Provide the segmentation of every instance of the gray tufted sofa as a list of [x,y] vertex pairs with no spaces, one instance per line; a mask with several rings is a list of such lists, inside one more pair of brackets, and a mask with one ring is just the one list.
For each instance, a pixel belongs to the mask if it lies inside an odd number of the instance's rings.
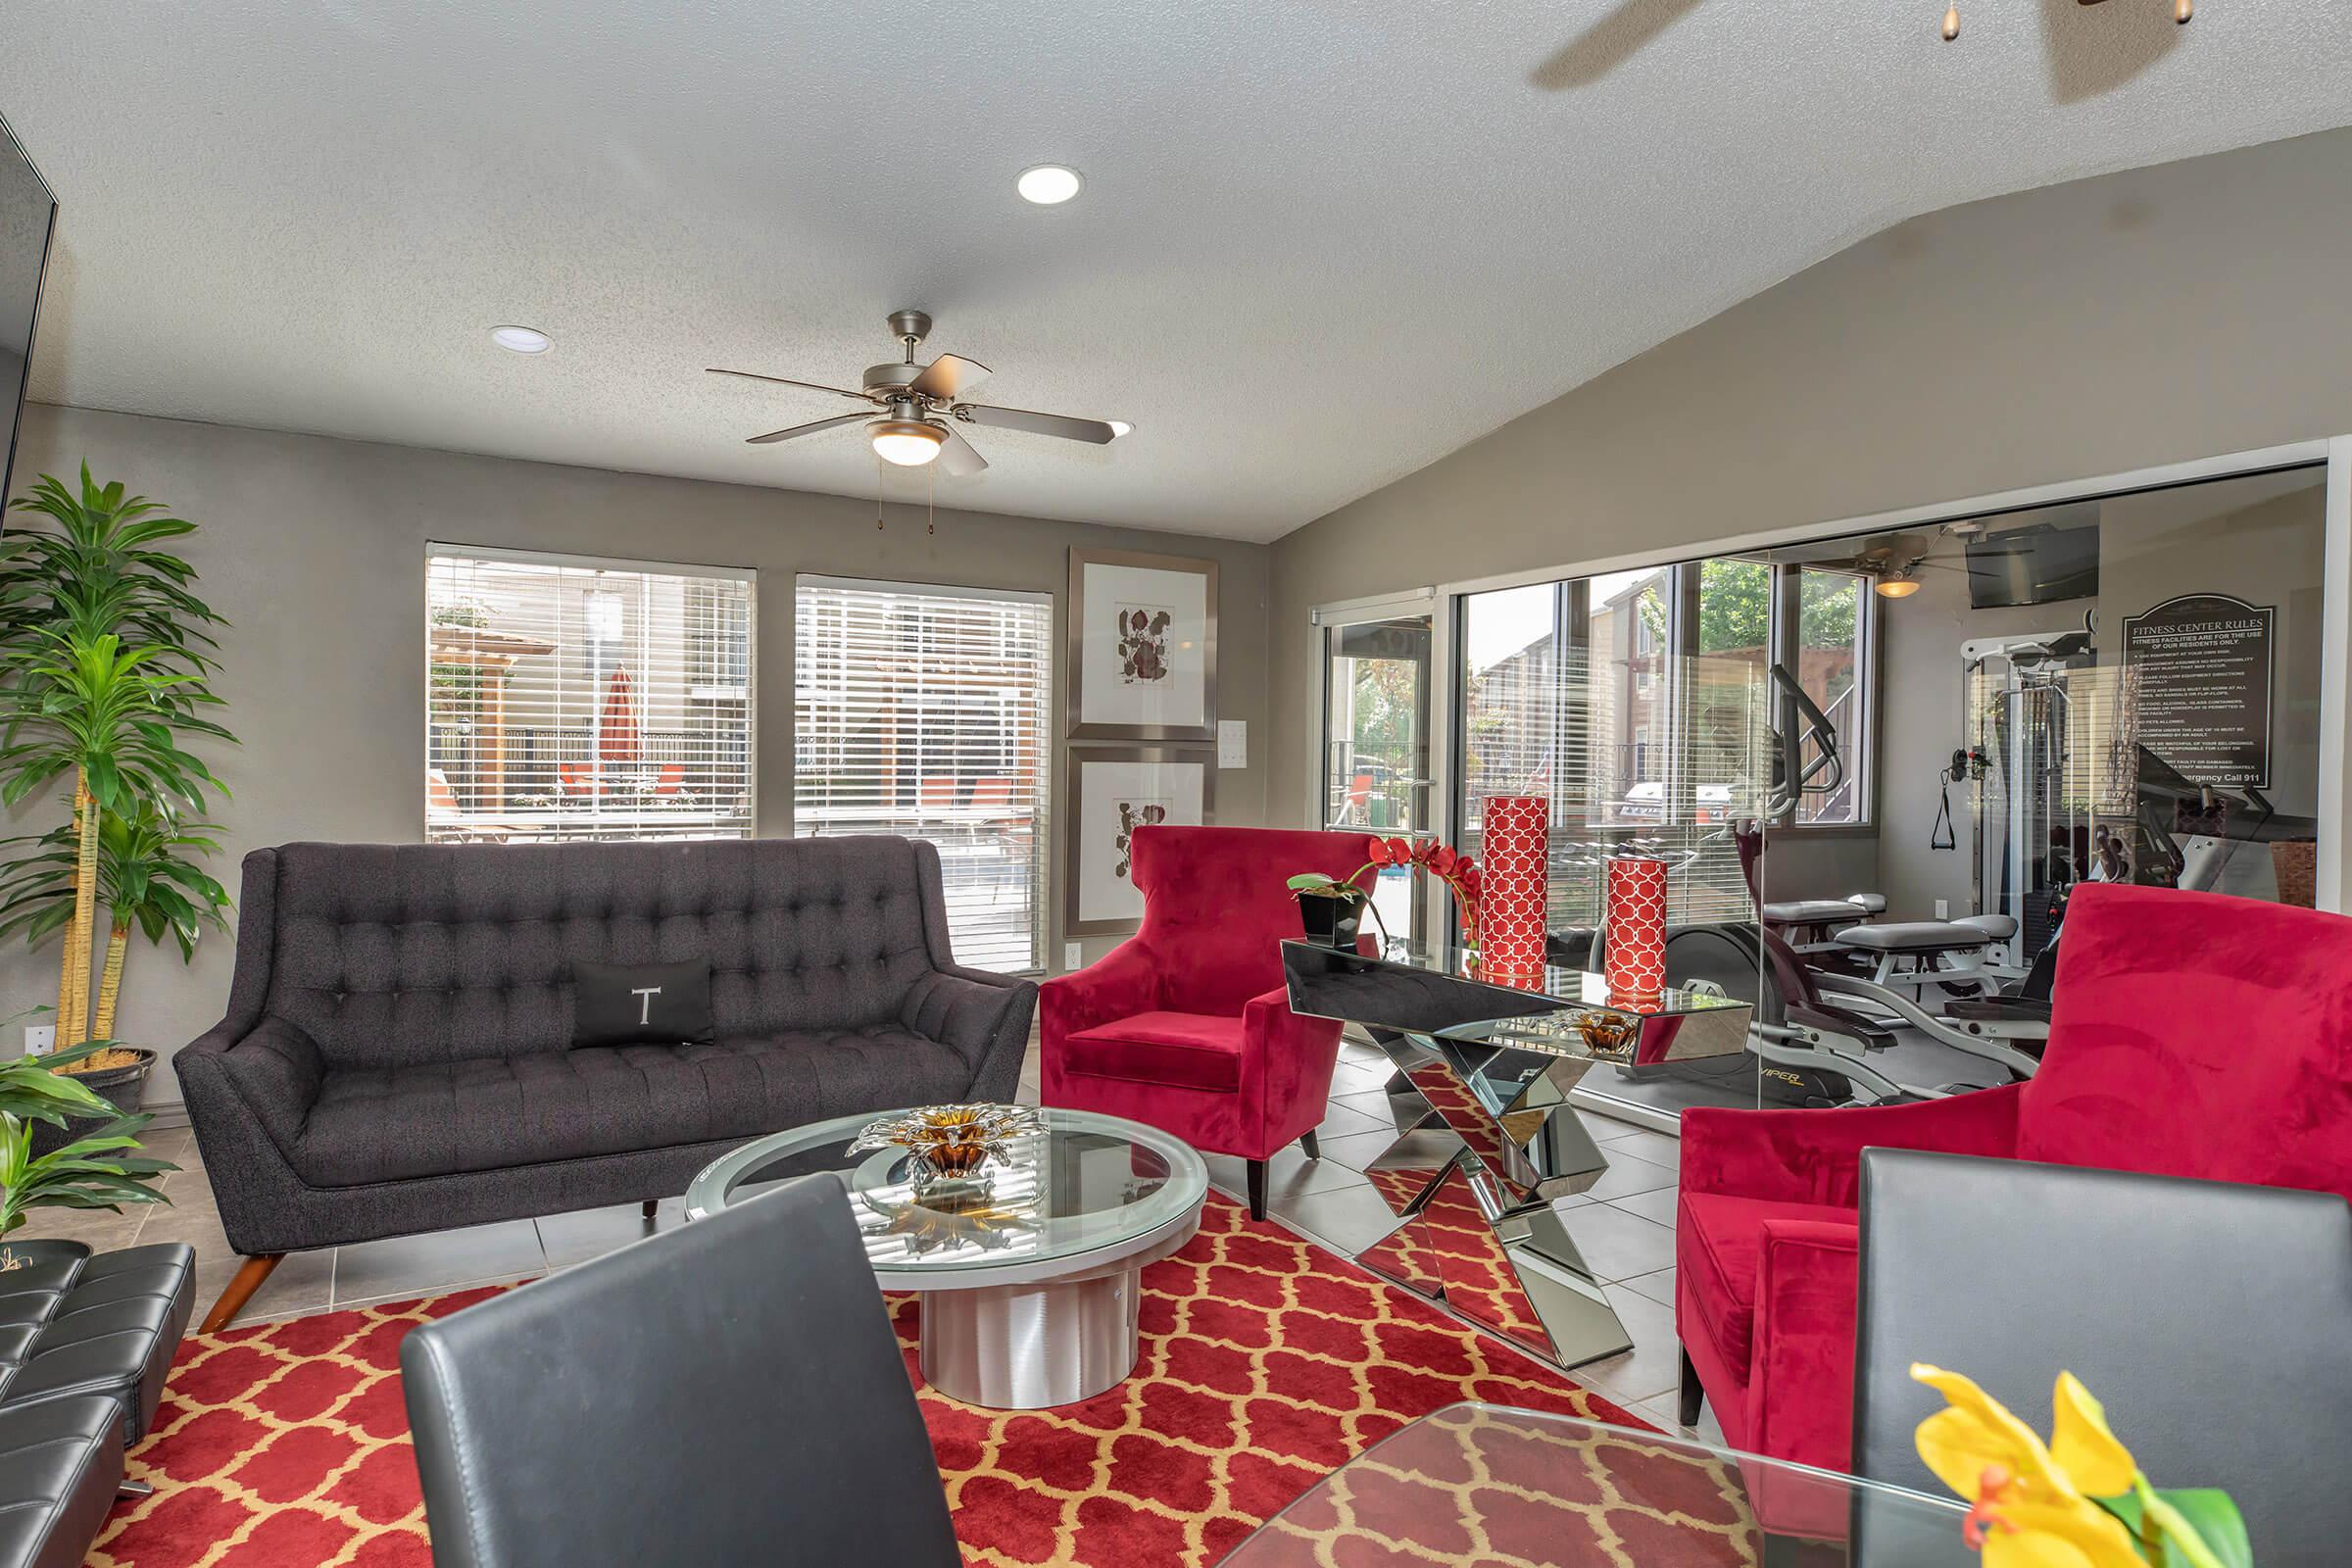
[[[958,966],[952,957],[936,849],[891,836],[645,844],[368,846],[300,843],[253,852],[244,862],[239,943],[226,1017],[173,1058],[228,1241],[248,1261],[204,1324],[223,1326],[285,1251],[674,1195],[711,1158],[749,1138],[814,1120],[909,1104],[1013,1098],[1036,999],[1036,985]],[[710,961],[713,1044],[571,1049],[573,962],[671,962],[704,956]]]

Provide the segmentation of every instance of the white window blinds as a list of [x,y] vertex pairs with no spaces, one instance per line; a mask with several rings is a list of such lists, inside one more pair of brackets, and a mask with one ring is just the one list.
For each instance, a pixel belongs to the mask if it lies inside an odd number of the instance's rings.
[[750,837],[753,825],[752,731],[754,573],[432,545],[426,567],[427,741],[423,806],[428,840],[455,841]]
[[958,962],[1004,972],[1042,969],[1047,949],[1048,778],[1044,747],[1050,724],[1052,603],[1047,595],[802,576],[796,585],[795,833],[891,833],[929,839],[940,851],[953,946]]

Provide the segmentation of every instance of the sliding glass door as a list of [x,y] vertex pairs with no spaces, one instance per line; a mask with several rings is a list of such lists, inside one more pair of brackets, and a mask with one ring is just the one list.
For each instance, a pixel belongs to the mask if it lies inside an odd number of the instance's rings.
[[[1430,730],[1433,619],[1424,609],[1418,612],[1321,619],[1324,695],[1321,800],[1327,829],[1411,837],[1433,832]],[[1383,876],[1373,898],[1383,928],[1396,937],[1419,936],[1421,907],[1410,873],[1396,868]]]

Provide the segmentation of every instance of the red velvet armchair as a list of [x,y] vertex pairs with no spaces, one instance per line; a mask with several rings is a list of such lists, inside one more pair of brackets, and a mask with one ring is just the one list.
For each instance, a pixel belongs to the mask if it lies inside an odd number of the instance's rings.
[[[2074,895],[2061,943],[2052,1027],[2040,1069],[2031,1082],[1937,1101],[1849,1110],[1692,1110],[1683,1116],[1676,1291],[1685,1421],[1695,1421],[1704,1394],[1733,1447],[1844,1471],[1850,1448],[1859,1154],[1866,1146],[1924,1150],[2352,1194],[2352,919],[2232,897],[2096,884]],[[1953,1290],[1968,1291],[1971,1258],[1956,1254],[1949,1263]]]
[[1147,900],[1138,934],[1087,968],[1044,982],[1040,994],[1043,1102],[1141,1120],[1205,1151],[1248,1160],[1250,1210],[1263,1218],[1266,1159],[1295,1140],[1317,1158],[1313,1130],[1323,1121],[1341,1028],[1337,1022],[1295,1016],[1288,1005],[1278,943],[1301,935],[1301,918],[1286,879],[1310,870],[1345,879],[1365,863],[1365,834],[1159,825],[1134,831],[1131,879]]

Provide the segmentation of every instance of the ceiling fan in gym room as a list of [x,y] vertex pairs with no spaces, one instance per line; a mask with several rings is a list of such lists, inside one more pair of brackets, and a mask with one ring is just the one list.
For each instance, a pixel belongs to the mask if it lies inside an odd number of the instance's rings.
[[953,354],[943,354],[925,366],[915,365],[915,350],[930,334],[933,319],[920,310],[892,312],[887,324],[902,346],[903,360],[866,368],[858,390],[744,370],[710,368],[712,372],[822,392],[866,404],[868,408],[754,436],[747,444],[770,445],[852,424],[864,424],[876,455],[902,466],[920,466],[936,461],[952,476],[969,476],[990,466],[956,428],[956,423],[1015,429],[1101,445],[1132,432],[1126,421],[1086,418],[964,401],[964,396],[992,372],[984,364]]
[[1911,532],[1872,536],[1862,541],[1850,555],[1815,560],[1812,564],[1870,575],[1875,593],[1888,599],[1903,599],[1919,591],[1922,585],[1919,573],[1925,570],[1966,571],[1965,564],[1932,559],[1936,538]]

